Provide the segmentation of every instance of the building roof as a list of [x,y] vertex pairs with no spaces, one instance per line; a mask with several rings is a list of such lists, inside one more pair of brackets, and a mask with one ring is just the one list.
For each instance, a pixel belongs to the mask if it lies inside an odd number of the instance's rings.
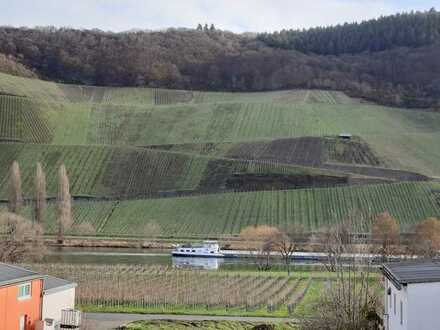
[[440,262],[430,261],[410,261],[406,262],[400,262],[384,264],[382,268],[382,272],[388,279],[394,283],[396,287],[400,290],[402,285],[412,284],[417,283],[423,283],[440,282]]
[[47,275],[44,278],[44,294],[48,294],[57,292],[65,290],[72,288],[76,288],[77,284],[69,281],[51,276]]
[[8,264],[0,263],[0,286],[4,286],[18,283],[32,280],[40,278],[43,278],[43,275],[17,266]]

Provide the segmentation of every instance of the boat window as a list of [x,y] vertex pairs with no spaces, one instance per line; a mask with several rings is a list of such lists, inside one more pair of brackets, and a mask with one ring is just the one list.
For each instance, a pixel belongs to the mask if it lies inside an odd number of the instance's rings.
[[184,252],[183,248],[182,250],[181,248],[180,252]]
[[186,250],[186,252],[190,252],[190,250]]
[[210,251],[210,253],[214,253],[214,251]]
[[192,250],[192,252],[196,252],[196,250]]

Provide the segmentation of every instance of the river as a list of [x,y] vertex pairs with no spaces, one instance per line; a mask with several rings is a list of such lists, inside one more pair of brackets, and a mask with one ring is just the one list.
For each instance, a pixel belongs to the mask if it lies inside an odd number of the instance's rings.
[[[171,266],[177,268],[198,268],[214,270],[249,269],[257,268],[256,258],[211,258],[179,257],[172,257],[169,250],[159,250],[128,248],[80,248],[66,247],[58,248],[49,248],[48,252],[43,261],[47,263],[71,263],[94,264],[137,264],[156,265]],[[276,259],[271,262],[277,268],[283,267],[280,259]],[[295,262],[295,265],[301,264],[303,266],[319,264],[315,262]]]

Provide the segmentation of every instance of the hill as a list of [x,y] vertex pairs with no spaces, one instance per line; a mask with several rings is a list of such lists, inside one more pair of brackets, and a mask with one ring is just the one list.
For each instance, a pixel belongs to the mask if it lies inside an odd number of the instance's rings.
[[[347,96],[341,92],[296,90],[254,93],[224,93],[138,88],[91,87],[58,84],[32,79],[19,78],[0,74],[0,94],[0,103],[2,107],[0,114],[0,138],[6,141],[18,141],[62,145],[106,145],[143,147],[152,145],[220,143],[238,143],[302,137],[333,137],[343,132],[348,132],[358,137],[374,152],[375,166],[385,167],[416,172],[430,176],[440,176],[440,163],[439,134],[440,113],[386,107],[365,103]],[[251,159],[255,157],[246,155],[238,158]]]
[[438,109],[440,93],[439,82],[440,67],[439,62],[440,15],[436,10],[425,12],[404,13],[365,22],[324,28],[318,27],[303,31],[282,31],[271,34],[235,34],[217,29],[172,29],[150,32],[143,31],[115,33],[92,30],[77,30],[65,28],[24,28],[0,27],[0,53],[20,59],[23,64],[35,71],[42,77],[60,82],[107,86],[145,86],[153,88],[160,88],[236,91],[244,92],[289,89],[312,89],[339,90],[356,97],[361,97],[385,105]]
[[[250,93],[193,91],[138,87],[102,87],[61,84],[0,74],[0,199],[5,203],[9,167],[15,159],[20,163],[26,206],[23,212],[30,217],[35,162],[42,162],[48,181],[49,208],[45,228],[47,233],[55,233],[56,169],[65,162],[69,174],[74,201],[72,234],[84,234],[83,228],[93,228],[99,236],[135,236],[142,235],[188,237],[235,235],[245,226],[266,223],[283,226],[292,223],[301,223],[307,230],[314,231],[327,224],[343,220],[350,211],[367,216],[388,210],[408,232],[414,223],[427,217],[440,215],[438,187],[431,177],[440,176],[440,150],[436,142],[439,138],[440,113],[380,106],[350,97],[340,91],[308,90],[292,90]],[[337,136],[344,131],[354,135],[346,141]]]

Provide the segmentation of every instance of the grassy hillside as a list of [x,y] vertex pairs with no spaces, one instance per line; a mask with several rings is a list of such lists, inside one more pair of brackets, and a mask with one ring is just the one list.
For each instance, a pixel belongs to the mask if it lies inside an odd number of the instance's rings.
[[182,91],[140,88],[111,88],[64,85],[0,74],[0,93],[13,94],[21,97],[0,96],[0,138],[65,145],[92,145],[96,144],[141,146],[163,144],[240,142],[251,142],[257,140],[311,136],[319,137],[336,135],[342,132],[349,132],[362,138],[377,155],[386,166],[414,171],[433,176],[440,176],[440,153],[439,134],[440,113],[383,107],[359,102],[339,92],[298,90],[260,93],[223,93]]
[[[78,224],[90,224],[99,235],[153,235],[189,237],[217,236],[236,234],[245,226],[266,223],[282,226],[297,222],[309,230],[316,230],[325,225],[343,220],[352,210],[366,216],[388,210],[399,220],[404,230],[409,230],[414,223],[430,216],[440,216],[438,197],[431,191],[436,184],[430,182],[405,183],[429,179],[416,173],[440,177],[440,113],[383,107],[364,103],[335,91],[303,90],[251,93],[200,92],[141,88],[121,88],[66,85],[0,74],[0,200],[7,197],[8,169],[15,159],[21,166],[24,196],[30,198],[33,194],[33,178],[36,161],[42,162],[48,182],[48,194],[53,198],[57,193],[56,171],[61,163],[66,163],[71,183],[71,192],[75,197],[73,234],[80,234]],[[46,226],[48,233],[55,233],[55,209],[51,203]],[[351,141],[341,141],[336,135],[346,131],[355,135]]]
[[[398,184],[374,185],[350,187],[303,189],[280,191],[269,191],[234,193],[215,194],[187,197],[138,200],[93,202],[89,201],[79,201],[74,203],[73,213],[74,221],[73,233],[79,234],[78,225],[85,223],[91,224],[99,235],[110,236],[135,236],[152,235],[182,237],[215,237],[238,234],[242,228],[252,225],[267,224],[278,226],[286,226],[293,223],[302,225],[307,231],[313,231],[345,219],[351,213],[368,218],[372,215],[387,211],[397,218],[404,232],[410,230],[415,223],[429,217],[440,217],[440,196],[436,191],[440,188],[440,184],[422,183],[400,183]],[[48,218],[45,225],[48,233],[56,233],[55,210],[53,203],[48,210]],[[363,222],[357,230],[361,231],[366,229]],[[30,213],[27,208],[24,213]]]

